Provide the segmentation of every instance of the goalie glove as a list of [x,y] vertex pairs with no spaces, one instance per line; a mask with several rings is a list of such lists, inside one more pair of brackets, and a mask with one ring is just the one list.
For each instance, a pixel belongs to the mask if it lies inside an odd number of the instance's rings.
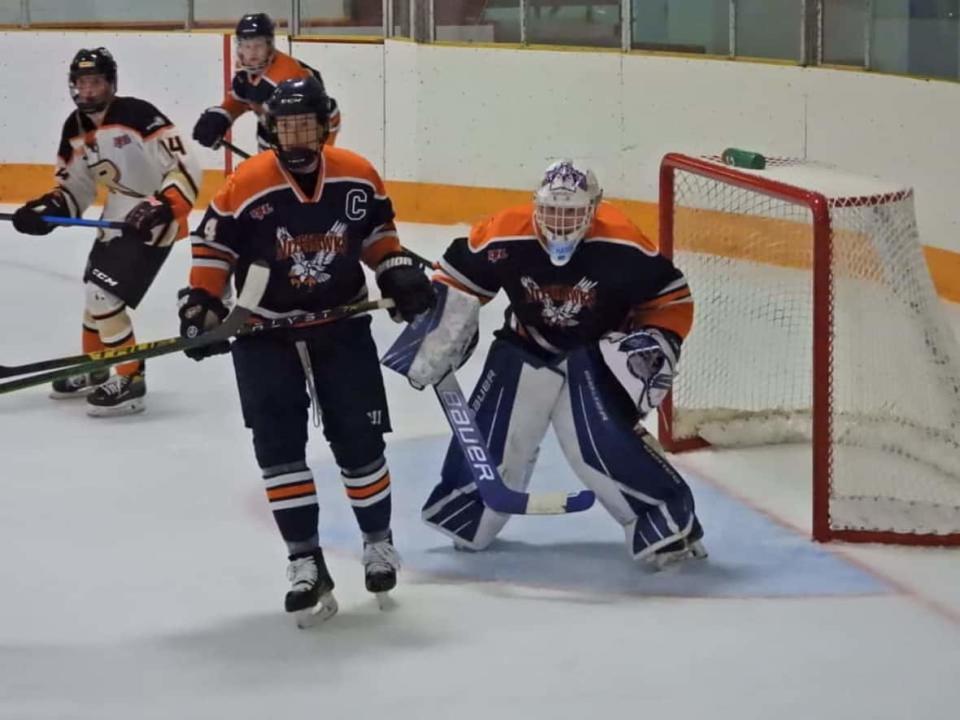
[[673,332],[654,327],[646,327],[620,338],[618,350],[626,355],[626,366],[631,375],[640,381],[641,389],[636,403],[641,419],[659,406],[671,388],[680,354],[681,339]]
[[471,355],[478,342],[479,301],[476,297],[440,282],[433,282],[437,304],[427,312],[416,317],[403,331],[381,360],[384,365],[407,377],[411,385],[417,389],[436,384],[447,374],[463,365]]

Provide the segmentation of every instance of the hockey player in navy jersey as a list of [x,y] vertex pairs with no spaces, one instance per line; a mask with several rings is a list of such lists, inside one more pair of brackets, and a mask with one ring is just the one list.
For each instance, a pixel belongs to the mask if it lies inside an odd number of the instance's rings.
[[[452,241],[433,276],[440,296],[432,317],[407,328],[384,359],[387,365],[406,374],[415,386],[433,385],[462,363],[473,344],[480,306],[504,290],[509,300],[505,325],[497,332],[470,403],[507,487],[526,492],[542,440],[551,423],[572,469],[623,529],[630,555],[658,566],[706,555],[690,489],[640,422],[665,398],[677,369],[682,341],[692,325],[693,300],[684,277],[619,209],[604,201],[594,173],[569,161],[550,164],[532,202],[507,209],[474,226],[469,236]],[[510,517],[485,506],[459,444],[451,442],[438,483],[423,507],[423,519],[463,548],[481,551],[491,543]],[[417,326],[429,328],[415,353],[408,352]]]
[[[95,201],[98,186],[108,190],[102,219],[125,221],[128,231],[99,230],[84,275],[86,301],[83,314],[82,347],[83,353],[130,346],[136,342],[128,309],[138,306],[170,252],[173,242],[188,235],[187,218],[197,198],[202,173],[191,149],[168,118],[152,104],[138,98],[117,96],[117,65],[111,54],[103,47],[78,51],[70,64],[69,85],[76,108],[64,122],[58,154],[55,188],[17,210],[12,221],[19,232],[44,236],[54,227],[41,219],[42,215],[78,217]],[[135,413],[144,409],[146,388],[143,362],[134,361],[119,364],[115,377],[105,370],[53,382],[52,398],[87,397],[89,415],[98,416]]]
[[[205,147],[216,147],[238,117],[251,110],[258,116],[257,141],[260,151],[269,148],[272,142],[268,132],[265,104],[282,80],[312,77],[323,83],[320,73],[305,63],[277,50],[275,46],[275,24],[266,13],[248,13],[239,20],[235,30],[236,68],[230,88],[220,105],[209,108],[203,112],[194,127],[193,138]],[[328,112],[330,130],[326,145],[333,146],[340,127],[340,112],[334,99],[328,96],[329,107]]]
[[[292,317],[366,299],[367,289],[361,262],[374,270],[382,296],[394,299],[396,316],[408,321],[431,307],[436,299],[428,278],[399,244],[392,206],[379,175],[367,160],[349,151],[324,144],[329,131],[329,103],[321,84],[313,78],[282,81],[266,107],[276,147],[244,162],[217,193],[195,235],[189,288],[181,292],[181,333],[188,337],[216,326],[228,313],[220,299],[231,272],[241,288],[249,265],[260,258],[270,265],[269,287],[255,312],[262,318]],[[394,588],[399,561],[391,533],[391,480],[384,454],[383,434],[390,431],[390,419],[369,315],[320,326],[246,336],[233,341],[232,353],[244,421],[252,431],[254,449],[272,512],[287,548],[291,586],[284,605],[303,624],[335,612],[334,583],[326,567],[319,540],[317,499],[313,476],[305,460],[309,408],[321,425],[340,470],[340,477],[363,536],[363,558],[367,590],[379,594]],[[196,358],[227,349],[224,343],[189,353]]]

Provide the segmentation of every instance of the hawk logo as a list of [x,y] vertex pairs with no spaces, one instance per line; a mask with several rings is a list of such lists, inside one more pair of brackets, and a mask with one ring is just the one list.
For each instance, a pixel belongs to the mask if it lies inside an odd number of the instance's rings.
[[498,248],[494,249],[487,250],[487,258],[490,263],[495,263],[506,259],[508,256],[507,250],[504,248]]
[[325,233],[293,236],[285,227],[279,226],[276,231],[277,251],[276,260],[292,259],[292,264],[288,274],[291,285],[296,288],[312,288],[329,280],[331,275],[326,271],[337,255],[346,253],[345,235],[347,228],[345,223],[338,221]]
[[113,139],[114,146],[119,149],[124,147],[132,142],[131,137],[127,134],[123,134],[118,136]]
[[542,305],[541,315],[546,324],[555,327],[570,327],[580,324],[576,317],[584,307],[592,307],[596,301],[596,290],[597,282],[584,277],[573,287],[562,285],[553,285],[542,288],[531,277],[523,276],[521,282],[526,294],[527,302]]
[[250,211],[250,216],[257,221],[262,220],[269,214],[273,213],[274,209],[271,204],[267,202],[260,205],[254,208]]

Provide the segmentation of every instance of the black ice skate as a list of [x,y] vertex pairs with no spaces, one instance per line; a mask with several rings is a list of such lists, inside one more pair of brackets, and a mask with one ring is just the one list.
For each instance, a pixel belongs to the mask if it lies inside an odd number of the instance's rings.
[[287,574],[292,586],[285,598],[285,611],[294,614],[298,627],[305,628],[328,619],[338,612],[338,605],[332,593],[335,585],[324,562],[322,550],[318,549],[304,555],[291,556]]
[[141,372],[130,376],[116,375],[97,387],[87,398],[88,405],[87,414],[94,417],[104,417],[133,414],[144,411],[144,398],[146,391],[145,379]]
[[381,609],[387,609],[390,604],[387,593],[396,586],[397,572],[400,567],[400,558],[393,544],[392,532],[388,531],[378,539],[365,539],[364,543],[362,560],[365,571],[365,584],[368,591],[375,594]]
[[82,397],[86,396],[92,392],[100,385],[108,380],[110,376],[109,370],[101,370],[60,379],[53,381],[51,391],[49,396],[54,399],[66,399]]

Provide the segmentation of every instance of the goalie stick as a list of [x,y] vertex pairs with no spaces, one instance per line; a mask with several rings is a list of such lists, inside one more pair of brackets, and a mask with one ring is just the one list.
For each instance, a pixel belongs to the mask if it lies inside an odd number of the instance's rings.
[[[42,215],[41,219],[49,224],[63,226],[76,226],[124,230],[128,227],[126,223],[119,221],[65,217],[61,216],[46,215]],[[0,215],[0,220],[12,221],[15,214],[3,212]]]
[[[140,343],[130,346],[56,358],[13,366],[0,365],[0,379],[62,368],[70,368],[70,375],[126,361],[158,356],[197,346],[192,340],[177,337]],[[394,307],[391,299],[381,299],[340,306],[323,311],[307,313],[289,317],[273,319],[242,326],[233,334],[243,336],[276,329],[307,327],[339,320],[373,310]],[[207,344],[210,333],[206,333],[195,340],[204,340],[203,344]],[[5,392],[4,388],[14,383],[0,383],[0,393]],[[222,338],[218,336],[208,342],[214,342]],[[15,390],[28,384],[10,388]]]
[[492,510],[508,514],[540,514],[551,515],[580,512],[588,509],[594,504],[595,494],[588,489],[573,493],[555,492],[551,493],[533,494],[514,490],[505,485],[499,471],[491,458],[483,436],[476,422],[454,374],[450,372],[435,385],[434,389],[475,482],[484,504]]

